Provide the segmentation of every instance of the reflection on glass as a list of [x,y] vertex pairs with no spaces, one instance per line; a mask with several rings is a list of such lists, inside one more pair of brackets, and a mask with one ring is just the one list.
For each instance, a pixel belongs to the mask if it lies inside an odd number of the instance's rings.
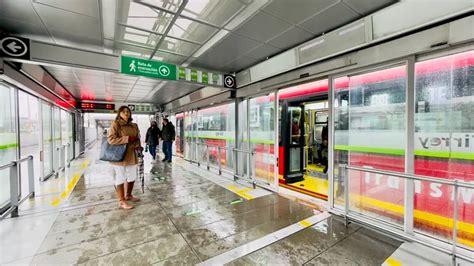
[[273,94],[270,95],[249,99],[249,114],[250,140],[249,138],[250,146],[250,151],[254,151],[252,170],[251,170],[255,178],[267,184],[273,184],[274,176],[274,149],[275,133],[274,129],[275,117],[275,98]]
[[[247,111],[248,100],[244,100],[239,102],[238,111],[239,109],[238,120],[238,129],[239,127],[238,136],[238,149],[243,151],[247,151],[251,148],[249,147],[248,134]],[[238,152],[238,165],[237,174],[240,176],[250,176],[250,172],[249,168],[250,166],[248,157],[246,153]]]
[[[406,80],[406,66],[400,66],[387,69],[359,75],[341,77],[334,80],[335,149],[334,166],[334,178],[335,182],[334,191],[336,206],[342,206],[345,200],[343,196],[345,189],[349,189],[350,209],[398,223],[403,223],[403,214],[404,186],[400,179],[395,177],[345,170],[344,165],[363,167],[400,172],[404,172],[405,134],[406,115],[405,106]],[[344,189],[345,180],[348,179],[349,187]]]
[[60,149],[62,144],[61,135],[61,124],[60,109],[57,107],[53,107],[53,160],[53,166],[55,171],[59,169],[60,165]]
[[43,137],[43,178],[50,174],[53,170],[53,166],[52,162],[53,158],[52,131],[51,122],[52,124],[51,117],[51,107],[49,104],[42,102],[42,127],[43,133],[42,131]]
[[197,128],[196,135],[199,143],[201,143],[200,150],[198,154],[200,162],[207,162],[206,144],[209,146],[209,163],[217,167],[218,167],[220,159],[221,167],[230,171],[233,171],[233,149],[235,146],[235,105],[233,103],[202,109],[197,112],[197,119],[196,124]]
[[[16,118],[14,94],[14,89],[0,82],[0,160],[0,165],[5,165],[15,160],[17,156],[17,150],[16,131],[15,122]],[[10,173],[8,168],[0,171],[0,209],[6,208],[10,201]]]
[[[38,113],[39,108],[37,98],[19,90],[18,94],[20,125],[20,157],[25,158],[26,156],[33,155],[34,176],[38,175],[40,167],[39,153],[40,149],[39,140],[40,142],[40,129]],[[25,162],[21,164],[21,186],[22,190],[21,192],[23,196],[28,194],[28,185],[29,181],[28,176],[28,170],[27,163]],[[37,179],[32,180],[36,181]]]
[[[474,50],[416,63],[415,68],[416,107],[415,122],[415,174],[451,180],[455,179],[470,182],[474,182],[474,62]],[[419,214],[415,219],[415,228],[421,232],[446,238],[451,239],[453,211],[453,200],[452,189],[444,185],[430,183],[422,185],[415,194],[415,212]],[[474,197],[474,190],[467,188],[459,188],[458,199],[458,215],[459,219],[458,234],[458,242],[466,246],[474,247]],[[423,219],[423,217],[438,217],[435,219]]]

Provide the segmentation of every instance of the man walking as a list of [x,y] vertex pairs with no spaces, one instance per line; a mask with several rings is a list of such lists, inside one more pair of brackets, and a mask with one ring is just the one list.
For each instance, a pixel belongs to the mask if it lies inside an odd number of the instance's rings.
[[156,158],[156,148],[159,143],[159,139],[161,135],[161,132],[157,125],[158,124],[154,121],[151,122],[151,127],[147,130],[146,137],[145,141],[148,146],[149,151],[154,161]]
[[162,161],[164,162],[166,161],[170,163],[171,163],[172,159],[172,143],[175,139],[175,128],[173,124],[166,118],[164,118],[163,121],[162,133],[163,145],[163,150],[165,157]]

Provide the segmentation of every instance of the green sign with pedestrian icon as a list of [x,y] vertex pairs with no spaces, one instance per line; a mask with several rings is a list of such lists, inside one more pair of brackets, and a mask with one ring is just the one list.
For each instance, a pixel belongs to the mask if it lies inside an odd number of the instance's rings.
[[121,56],[121,65],[120,72],[126,74],[132,75],[143,76],[153,78],[163,79],[170,80],[177,80],[177,74],[176,65],[166,63],[158,61],[153,60],[149,60],[138,58],[126,56]]

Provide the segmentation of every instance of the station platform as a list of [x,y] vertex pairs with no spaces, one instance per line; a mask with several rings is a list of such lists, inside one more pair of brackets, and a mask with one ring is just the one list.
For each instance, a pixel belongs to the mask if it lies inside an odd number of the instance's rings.
[[120,210],[115,196],[111,172],[108,163],[97,160],[99,152],[97,146],[73,163],[63,176],[44,182],[43,186],[57,185],[56,190],[65,189],[61,192],[51,193],[36,198],[37,204],[26,204],[20,212],[21,217],[1,220],[1,265],[52,265],[56,264],[105,265],[263,265],[346,265],[402,265],[392,257],[405,242],[355,224],[344,225],[344,221],[314,206],[307,206],[261,188],[253,189],[232,182],[198,168],[185,160],[175,157],[173,163],[152,162],[150,157],[146,156],[144,193],[138,179],[133,193],[141,199],[132,210]]

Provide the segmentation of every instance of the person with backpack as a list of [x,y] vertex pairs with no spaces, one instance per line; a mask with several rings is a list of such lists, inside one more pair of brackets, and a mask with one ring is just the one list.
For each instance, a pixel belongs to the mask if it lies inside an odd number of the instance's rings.
[[163,121],[162,132],[163,146],[163,150],[165,157],[162,161],[171,163],[172,161],[172,144],[175,139],[175,128],[173,124],[166,118],[164,118]]
[[152,120],[150,128],[149,127],[146,134],[145,143],[147,144],[150,154],[154,161],[156,158],[156,150],[158,143],[159,145],[159,140],[161,137],[161,131],[158,127],[156,122]]

